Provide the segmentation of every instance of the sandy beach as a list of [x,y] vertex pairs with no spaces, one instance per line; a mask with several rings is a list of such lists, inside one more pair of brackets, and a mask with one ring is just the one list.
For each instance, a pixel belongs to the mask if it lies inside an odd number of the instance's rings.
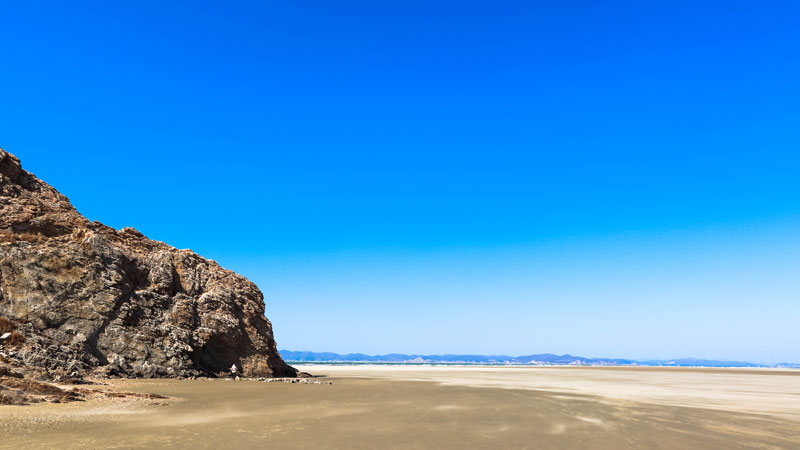
[[781,449],[800,448],[800,372],[768,370],[648,368],[633,368],[346,366],[302,366],[303,370],[319,375],[324,384],[265,383],[253,380],[118,380],[109,382],[103,389],[161,394],[170,397],[166,400],[99,399],[73,403],[0,407],[0,449],[99,448],[174,448],[377,449],[590,448],[595,449],[758,448]]

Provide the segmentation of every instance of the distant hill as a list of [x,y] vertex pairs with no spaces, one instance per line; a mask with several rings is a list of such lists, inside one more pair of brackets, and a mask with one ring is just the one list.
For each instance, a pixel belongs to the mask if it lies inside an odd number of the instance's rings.
[[800,364],[788,363],[777,364],[773,366],[739,361],[723,361],[689,358],[685,358],[666,360],[650,360],[642,361],[630,359],[596,358],[588,358],[570,355],[540,354],[518,356],[500,355],[473,355],[469,354],[455,355],[451,354],[439,355],[402,354],[368,355],[360,353],[338,354],[339,353],[281,350],[280,353],[286,361],[298,363],[309,362],[325,363],[342,362],[358,363],[411,364],[488,364],[499,365],[514,364],[537,365],[597,365],[620,366],[666,366],[689,367],[767,367],[800,368]]

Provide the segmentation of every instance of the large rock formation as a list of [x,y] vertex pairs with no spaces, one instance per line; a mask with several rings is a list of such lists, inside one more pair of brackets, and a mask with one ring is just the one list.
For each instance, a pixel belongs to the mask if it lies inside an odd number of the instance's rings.
[[[22,168],[16,157],[0,149],[0,316],[5,316],[7,329],[15,328],[0,343],[0,361],[9,367],[37,369],[51,375],[84,374],[139,377],[183,377],[218,374],[235,364],[248,376],[297,376],[297,371],[286,364],[277,352],[270,322],[266,318],[262,294],[252,282],[188,250],[179,250],[161,242],[150,240],[132,228],[116,230],[97,222],[91,222],[77,212],[66,197]],[[4,344],[13,340],[14,347]]]

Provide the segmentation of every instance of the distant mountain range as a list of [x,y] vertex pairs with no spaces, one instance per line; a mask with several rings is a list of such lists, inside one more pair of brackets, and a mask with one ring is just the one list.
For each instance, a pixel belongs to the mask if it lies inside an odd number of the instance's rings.
[[499,355],[455,355],[451,354],[439,355],[400,354],[370,355],[358,353],[341,354],[328,352],[294,351],[280,350],[283,359],[290,363],[333,363],[337,362],[356,363],[409,364],[465,364],[488,365],[579,365],[632,366],[668,366],[691,367],[761,367],[800,368],[800,363],[783,363],[772,365],[768,365],[736,361],[723,361],[689,358],[685,358],[665,360],[650,360],[642,361],[630,359],[596,358],[588,358],[570,355],[540,354],[519,356]]

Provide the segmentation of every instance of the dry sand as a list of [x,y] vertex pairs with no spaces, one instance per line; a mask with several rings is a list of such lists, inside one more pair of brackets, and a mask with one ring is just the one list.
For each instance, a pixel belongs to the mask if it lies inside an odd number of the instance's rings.
[[102,399],[69,404],[19,406],[0,406],[0,449],[50,448],[172,448],[215,449],[254,448],[285,449],[649,449],[763,448],[800,449],[800,371],[721,369],[631,368],[576,368],[542,367],[519,368],[384,366],[306,366],[301,369],[325,376],[333,385],[266,383],[254,381],[194,380],[118,380],[103,388],[168,395],[169,401]]

